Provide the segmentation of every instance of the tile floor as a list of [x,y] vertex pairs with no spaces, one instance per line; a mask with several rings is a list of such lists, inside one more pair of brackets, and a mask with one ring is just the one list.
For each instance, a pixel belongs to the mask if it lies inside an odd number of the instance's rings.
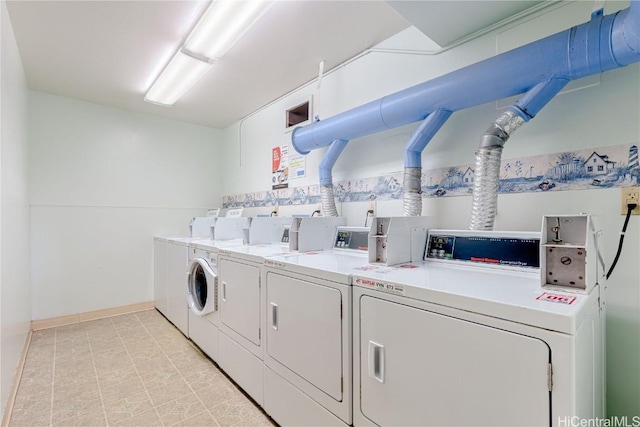
[[174,327],[154,309],[129,314],[34,332],[13,409],[10,426],[227,426],[272,426],[271,420]]

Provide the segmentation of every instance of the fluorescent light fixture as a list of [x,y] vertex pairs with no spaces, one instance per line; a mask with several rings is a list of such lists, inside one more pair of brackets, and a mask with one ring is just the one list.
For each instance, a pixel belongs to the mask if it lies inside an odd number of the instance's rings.
[[181,49],[177,52],[146,94],[145,101],[166,106],[171,106],[191,88],[211,67],[213,62],[223,56],[231,47],[261,16],[272,5],[273,1],[259,0],[214,0],[197,23]]
[[231,47],[266,11],[272,5],[274,1],[256,0],[214,0],[193,29],[184,46],[187,51],[201,57],[213,59],[220,59]]
[[174,56],[147,93],[144,99],[145,101],[166,106],[171,106],[181,97],[211,68],[213,64],[209,62],[205,62],[178,51]]

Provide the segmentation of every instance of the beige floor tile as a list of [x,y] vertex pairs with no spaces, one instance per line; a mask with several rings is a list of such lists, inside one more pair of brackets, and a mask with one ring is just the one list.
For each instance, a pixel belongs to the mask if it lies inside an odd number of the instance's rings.
[[43,411],[37,411],[14,408],[12,414],[9,424],[10,427],[32,427],[49,426],[51,422],[51,416],[50,409]]
[[190,348],[178,354],[169,355],[169,357],[172,362],[180,372],[200,372],[209,370],[212,362],[208,358],[194,349]]
[[107,425],[102,406],[93,406],[86,409],[77,411],[74,415],[67,418],[58,420],[54,419],[52,425],[55,426],[65,427],[80,426],[84,427],[89,426],[94,427],[107,426]]
[[53,379],[53,385],[56,392],[59,390],[65,389],[70,387],[78,389],[85,389],[92,386],[97,389],[98,384],[96,379],[96,375],[92,365],[88,365],[87,369],[70,369],[60,370],[56,369],[55,375]]
[[79,323],[70,325],[60,326],[56,328],[56,342],[58,343],[69,340],[77,340],[83,337],[87,338],[86,337],[85,328],[85,323]]
[[146,374],[141,377],[143,383],[147,389],[153,389],[157,387],[166,386],[182,378],[181,374],[171,364],[167,363],[166,365],[162,366],[155,370]]
[[96,351],[98,349],[103,350],[107,350],[111,348],[117,348],[121,347],[124,348],[121,338],[114,329],[113,332],[103,333],[97,333],[93,335],[89,335],[88,341],[92,351]]
[[155,309],[136,313],[59,327],[34,333],[17,394],[10,426],[80,425],[93,426],[110,425],[157,426],[181,425],[191,427],[225,425],[270,425],[269,419],[198,349]]
[[160,418],[155,410],[151,410],[135,416],[121,421],[113,424],[115,426],[147,427],[157,427],[162,425]]
[[150,357],[145,359],[141,358],[136,359],[133,365],[137,370],[141,377],[146,377],[147,375],[155,373],[156,371],[164,369],[166,367],[173,366],[169,360],[165,356],[161,354],[156,354],[154,355],[150,355]]
[[119,335],[123,338],[131,339],[133,337],[139,337],[148,336],[149,334],[145,327],[135,318],[132,318],[129,323],[122,323],[114,324],[115,328]]
[[206,409],[194,393],[191,393],[174,400],[172,400],[157,407],[157,411],[162,421],[163,425],[170,426],[206,411]]
[[23,402],[43,402],[49,404],[52,400],[52,385],[40,386],[36,384],[26,385],[21,383],[15,398],[14,407],[19,407],[23,405]]
[[41,370],[50,369],[54,362],[54,347],[43,349],[39,349],[30,351],[25,359],[25,370],[32,369],[36,369]]
[[51,347],[55,344],[55,329],[52,328],[33,332],[31,338],[30,345],[29,343],[30,348],[37,349]]
[[151,389],[147,390],[154,406],[158,406],[175,399],[192,393],[192,391],[188,384],[181,378],[180,378],[172,382],[171,383]]
[[111,425],[115,424],[149,411],[153,409],[153,406],[146,392],[146,391],[105,405],[105,411],[108,423]]
[[21,381],[30,382],[35,382],[43,385],[48,384],[52,384],[53,378],[53,364],[48,365],[44,365],[39,367],[35,367],[25,368],[22,373],[21,377]]
[[106,387],[100,389],[103,401],[105,405],[136,395],[145,391],[144,386],[140,378],[136,375],[131,377],[122,383]]
[[134,367],[130,364],[124,365],[121,368],[98,372],[98,384],[101,389],[107,389],[114,386],[119,386],[127,383],[135,378],[139,377],[137,372]]
[[49,417],[51,412],[52,402],[50,394],[48,397],[44,396],[41,398],[35,399],[31,399],[17,398],[12,409],[17,410],[27,411],[33,413],[46,413],[47,417]]
[[54,405],[58,402],[62,402],[74,400],[92,400],[100,398],[100,394],[97,381],[95,378],[88,378],[83,382],[67,382],[63,384],[60,384],[56,381],[53,386],[53,397]]
[[88,414],[93,414],[97,422],[104,425],[104,415],[101,400],[100,402],[99,396],[95,399],[89,399],[88,395],[83,396],[76,396],[72,399],[54,402],[52,410],[52,420],[54,425],[64,425],[63,422],[72,418],[81,417],[85,420]]
[[223,375],[215,365],[211,364],[208,369],[197,372],[182,371],[182,374],[186,381],[191,387],[194,391],[198,391],[209,387],[217,385],[216,378],[219,376]]
[[155,340],[151,337],[147,337],[137,342],[133,341],[124,343],[127,350],[134,363],[136,363],[141,359],[145,360],[146,359],[152,358],[156,355],[160,355],[164,356],[161,348]]
[[218,425],[214,418],[207,412],[202,412],[183,421],[177,423],[172,426],[179,427],[214,427],[218,426]]
[[245,396],[242,395],[226,402],[218,407],[211,410],[210,411],[220,426],[272,426],[273,424],[270,418],[267,416]]
[[213,412],[221,406],[233,401],[240,396],[244,397],[244,395],[232,384],[223,376],[217,376],[213,386],[196,391],[197,395],[214,417],[217,415]]
[[117,357],[128,357],[128,353],[126,348],[119,338],[110,341],[103,346],[99,345],[93,346],[91,347],[94,360],[99,361],[104,360],[102,359],[110,360]]

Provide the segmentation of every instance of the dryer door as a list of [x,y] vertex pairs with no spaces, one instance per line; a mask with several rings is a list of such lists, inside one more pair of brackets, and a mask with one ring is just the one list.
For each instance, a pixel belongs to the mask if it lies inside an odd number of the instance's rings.
[[360,411],[376,425],[415,426],[542,426],[551,424],[550,392],[548,386],[548,371],[551,354],[547,344],[539,339],[369,296],[360,298],[360,343],[353,356],[360,358],[360,384],[354,384],[354,394],[359,393],[361,397]]
[[195,258],[190,261],[187,272],[188,276],[187,281],[187,298],[188,304],[192,312],[199,316],[205,315],[217,310],[217,276],[205,258]]

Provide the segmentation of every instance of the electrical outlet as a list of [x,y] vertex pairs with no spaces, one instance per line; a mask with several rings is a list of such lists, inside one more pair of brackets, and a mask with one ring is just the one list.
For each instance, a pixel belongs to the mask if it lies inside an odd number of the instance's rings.
[[640,215],[640,201],[639,197],[640,193],[640,187],[629,187],[625,188],[621,188],[621,214],[626,215],[628,210],[627,205],[631,203],[636,204],[636,208],[632,211],[632,215]]
[[370,200],[369,203],[368,210],[371,211],[370,216],[375,217],[376,215],[377,204],[376,200]]
[[322,208],[322,204],[318,204],[316,206],[316,210],[321,213],[318,214],[318,216],[322,216],[323,215]]
[[275,205],[272,210],[274,212],[274,216],[279,216],[279,206],[277,205]]

